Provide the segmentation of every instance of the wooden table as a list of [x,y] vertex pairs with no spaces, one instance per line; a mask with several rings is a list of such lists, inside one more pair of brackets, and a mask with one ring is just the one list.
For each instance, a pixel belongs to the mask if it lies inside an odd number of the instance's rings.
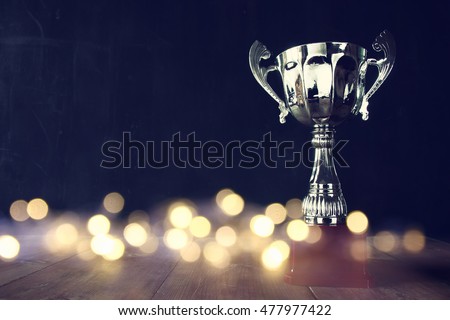
[[22,245],[22,255],[14,262],[0,262],[0,299],[450,299],[450,244],[428,238],[425,250],[415,255],[401,253],[390,255],[373,250],[368,263],[370,272],[375,282],[374,287],[369,289],[295,286],[284,284],[282,272],[275,273],[266,271],[250,254],[241,254],[235,257],[230,265],[224,269],[214,268],[202,259],[192,263],[185,262],[179,258],[178,254],[162,246],[152,255],[144,255],[136,250],[128,250],[121,260],[109,262],[99,258],[89,261],[81,260],[78,254],[73,252],[60,255],[52,254],[42,249],[39,235],[18,237]]

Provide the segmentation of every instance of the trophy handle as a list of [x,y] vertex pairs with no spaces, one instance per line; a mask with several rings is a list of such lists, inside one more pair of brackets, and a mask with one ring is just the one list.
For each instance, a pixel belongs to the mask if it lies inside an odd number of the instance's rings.
[[379,60],[373,59],[368,59],[366,66],[364,66],[362,71],[364,75],[367,64],[370,65],[378,67],[378,77],[368,92],[364,95],[361,107],[359,111],[362,115],[362,120],[368,120],[369,116],[368,107],[368,100],[378,89],[388,76],[392,69],[395,61],[396,53],[396,47],[394,39],[390,32],[385,29],[375,40],[372,45],[373,49],[377,52],[383,51],[384,54],[384,58]]
[[265,45],[256,40],[252,45],[249,51],[249,62],[250,68],[256,80],[274,100],[278,102],[278,107],[280,111],[279,119],[281,124],[286,122],[285,118],[288,114],[288,110],[283,102],[268,83],[267,78],[268,73],[273,71],[277,69],[275,65],[271,65],[267,67],[259,66],[262,59],[266,60],[270,58],[271,52],[267,49]]

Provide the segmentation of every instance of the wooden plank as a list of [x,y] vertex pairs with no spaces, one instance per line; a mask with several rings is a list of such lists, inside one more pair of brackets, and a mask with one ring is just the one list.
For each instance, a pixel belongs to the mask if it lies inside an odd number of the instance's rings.
[[400,251],[393,255],[395,259],[401,261],[403,265],[407,266],[410,269],[418,273],[423,277],[433,282],[443,283],[450,287],[450,244],[445,242],[433,239],[427,238],[425,249],[417,253],[411,253],[404,250]]
[[374,281],[374,287],[369,289],[349,288],[314,287],[310,288],[318,299],[419,299],[423,300],[428,299],[450,299],[450,289],[448,278],[438,278],[430,276],[430,272],[425,272],[420,266],[426,265],[432,267],[437,267],[441,270],[446,270],[448,275],[448,270],[450,270],[450,260],[444,257],[450,256],[450,252],[448,244],[431,241],[422,253],[415,255],[407,254],[401,251],[394,254],[388,255],[378,251],[372,247],[373,256],[369,261],[369,271]]
[[223,269],[218,269],[210,265],[202,258],[193,263],[180,261],[156,293],[153,299],[236,299],[242,300],[247,299],[315,299],[310,290],[306,287],[292,286],[284,283],[282,277],[283,273],[270,273],[263,270],[259,263],[253,259],[249,254],[242,253],[232,261],[230,265]]
[[4,261],[0,260],[0,286],[4,285],[10,282],[45,268],[55,263],[65,259],[76,254],[72,251],[64,252],[57,254],[50,253],[43,245],[41,236],[17,236],[21,246],[20,252],[17,258],[13,261]]
[[450,244],[438,240],[427,238],[425,249],[417,253],[411,253],[404,250],[397,252],[393,255],[394,257],[421,273],[440,281],[445,282],[450,285]]
[[179,256],[163,246],[153,255],[147,256],[127,248],[127,253],[120,261],[108,262],[100,258],[90,261],[84,261],[68,253],[62,256],[53,255],[42,248],[40,237],[28,236],[21,239],[22,249],[19,259],[13,262],[0,262],[0,299],[315,299],[450,299],[449,273],[450,269],[450,244],[429,239],[425,250],[418,254],[412,254],[400,251],[394,254],[385,254],[372,248],[369,263],[369,269],[375,281],[375,287],[369,289],[291,286],[284,283],[281,272],[273,273],[265,271],[258,260],[253,259],[251,255],[242,253],[235,257],[227,268],[219,269],[212,267],[202,258],[194,263],[179,261]]
[[100,258],[90,261],[84,261],[75,256],[55,264],[51,265],[44,269],[0,287],[0,299],[147,299],[151,298],[177,263],[177,258],[167,249],[161,248],[149,257],[141,254],[128,253],[121,260],[109,262]]

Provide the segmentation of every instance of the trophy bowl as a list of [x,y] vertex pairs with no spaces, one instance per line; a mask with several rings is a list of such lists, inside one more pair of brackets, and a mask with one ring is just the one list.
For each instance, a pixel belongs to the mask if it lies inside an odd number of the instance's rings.
[[[312,145],[314,149],[314,161],[308,194],[304,198],[302,208],[304,221],[310,226],[316,226],[322,230],[323,238],[319,244],[311,245],[294,241],[291,245],[289,268],[285,276],[285,281],[292,284],[311,285],[367,287],[371,281],[367,275],[365,261],[352,259],[350,249],[354,243],[365,242],[365,234],[354,234],[346,227],[347,207],[336,171],[332,154],[335,128],[352,114],[361,114],[364,121],[368,119],[368,100],[385,80],[391,71],[395,60],[396,48],[392,35],[386,29],[375,40],[372,46],[376,52],[383,51],[384,57],[378,60],[367,57],[367,50],[359,45],[346,42],[324,42],[300,45],[288,49],[276,56],[272,65],[267,65],[262,61],[271,58],[271,53],[264,45],[256,40],[250,48],[249,57],[250,68],[256,80],[278,104],[280,122],[284,123],[286,117],[289,113],[301,123],[313,128]],[[276,70],[281,74],[284,99],[280,99],[267,81],[268,73]],[[366,93],[365,86],[366,72],[369,66],[377,66],[378,76],[371,88]]]
[[326,42],[302,45],[288,49],[276,57],[276,65],[282,77],[284,93],[288,109],[295,118],[304,125],[311,126],[318,124],[338,125],[350,114],[353,108],[361,104],[364,93],[364,77],[359,76],[366,61],[366,49],[350,43]]

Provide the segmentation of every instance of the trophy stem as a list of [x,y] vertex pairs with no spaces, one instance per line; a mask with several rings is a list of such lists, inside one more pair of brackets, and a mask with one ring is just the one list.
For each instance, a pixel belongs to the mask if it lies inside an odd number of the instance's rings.
[[341,188],[340,182],[335,169],[332,151],[334,146],[334,128],[327,124],[315,124],[313,132],[312,145],[315,150],[314,166],[310,180],[310,186],[309,193],[305,198],[303,202],[303,209],[304,219],[307,224],[312,225],[334,226],[344,224],[347,213],[346,203]]

